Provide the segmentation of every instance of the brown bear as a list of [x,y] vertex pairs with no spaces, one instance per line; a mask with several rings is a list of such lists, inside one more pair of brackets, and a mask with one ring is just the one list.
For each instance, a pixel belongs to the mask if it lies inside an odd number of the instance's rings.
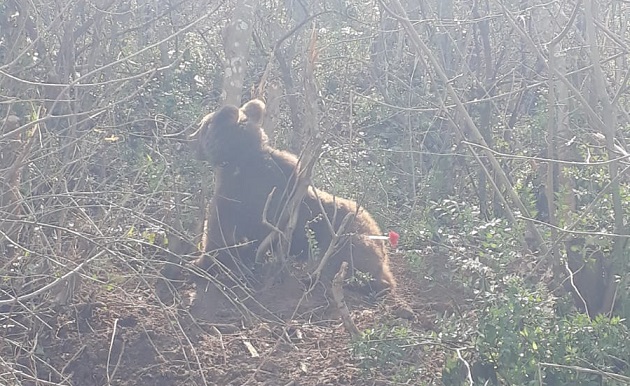
[[[239,268],[241,273],[249,271],[255,266],[256,251],[262,240],[272,231],[271,227],[263,222],[263,210],[269,198],[266,222],[274,224],[287,201],[288,191],[295,183],[298,160],[295,155],[271,147],[262,128],[265,106],[260,100],[252,100],[240,108],[228,105],[204,118],[197,133],[199,157],[208,161],[214,169],[215,188],[210,207],[206,252],[215,251],[216,260],[233,270]],[[308,259],[312,254],[313,238],[317,243],[317,251],[325,252],[333,237],[321,209],[322,208],[337,230],[348,213],[355,215],[347,228],[348,240],[329,260],[323,272],[323,278],[329,281],[338,270],[343,261],[348,261],[351,268],[369,274],[369,288],[378,292],[386,289],[394,290],[395,281],[389,268],[387,252],[383,241],[368,239],[365,235],[380,235],[381,231],[369,213],[350,200],[336,197],[309,186],[299,210],[298,221],[292,236],[290,254],[300,259]],[[205,255],[195,263],[204,270],[210,269],[214,260]]]

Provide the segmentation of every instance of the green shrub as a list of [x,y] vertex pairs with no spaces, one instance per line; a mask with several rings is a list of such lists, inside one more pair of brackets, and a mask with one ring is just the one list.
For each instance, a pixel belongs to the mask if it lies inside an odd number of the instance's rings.
[[359,366],[366,377],[389,374],[395,382],[406,383],[416,379],[419,368],[412,360],[418,347],[417,343],[418,339],[409,329],[403,326],[390,326],[384,325],[377,328],[366,329],[359,338],[352,343],[352,356],[359,361]]
[[555,300],[543,289],[535,291],[525,288],[519,279],[509,279],[505,292],[491,301],[479,319],[479,332],[476,342],[476,349],[483,361],[494,363],[500,378],[513,385],[539,385],[541,380],[548,385],[613,385],[622,384],[598,375],[575,369],[560,368],[541,364],[548,363],[565,366],[573,366],[613,373],[630,375],[630,334],[626,326],[617,318],[598,317],[593,320],[582,314],[571,314],[564,317],[557,317],[555,310]]

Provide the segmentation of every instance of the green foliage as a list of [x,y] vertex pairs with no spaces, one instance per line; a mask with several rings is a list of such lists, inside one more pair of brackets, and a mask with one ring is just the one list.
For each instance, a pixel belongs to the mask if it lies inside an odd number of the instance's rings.
[[418,374],[419,368],[408,360],[413,357],[417,345],[418,337],[414,335],[412,331],[403,326],[393,326],[383,325],[376,328],[371,328],[364,331],[359,338],[352,343],[352,356],[359,361],[359,366],[363,372],[365,377],[369,377],[391,373],[394,380],[401,383],[408,383],[416,378]]
[[[586,316],[575,312],[568,299],[557,299],[542,286],[534,287],[525,284],[515,276],[505,274],[515,264],[525,264],[518,237],[523,231],[510,227],[504,219],[482,221],[475,205],[463,200],[444,199],[433,203],[429,211],[433,216],[425,216],[426,227],[440,243],[452,251],[450,261],[455,271],[452,280],[462,283],[476,295],[472,308],[484,310],[479,315],[478,334],[474,341],[475,360],[468,358],[470,366],[489,363],[497,368],[499,378],[507,384],[520,385],[538,385],[541,380],[548,385],[601,385],[601,375],[578,371],[578,367],[613,373],[629,373],[630,353],[627,343],[630,339],[628,328],[623,319],[599,317],[592,321]],[[467,371],[459,357],[454,354],[444,364],[443,381],[447,384],[459,385],[464,378],[461,373]],[[441,335],[443,339],[465,341],[469,339],[467,328],[452,318],[441,323]],[[609,238],[588,237],[588,242],[609,250]],[[543,363],[575,367],[570,369],[554,367]],[[605,385],[616,385],[613,380],[606,378]],[[614,272],[625,272],[622,268]]]
[[313,260],[320,256],[320,250],[317,239],[316,239],[314,230],[310,227],[308,222],[305,226],[305,230],[308,244],[309,248],[309,259]]
[[374,279],[370,273],[363,272],[356,270],[355,270],[353,275],[347,279],[347,282],[352,285],[353,284],[357,285],[359,287],[365,287],[369,286],[369,283]]
[[494,219],[487,221],[480,218],[478,207],[464,200],[457,200],[448,198],[437,202],[432,202],[428,210],[434,215],[428,218],[428,228],[433,234],[432,238],[450,250],[454,273],[460,282],[476,292],[499,288],[502,284],[497,280],[502,277],[501,272],[509,264],[522,257],[520,251],[520,243],[518,236],[522,231],[508,224],[505,219]]
[[555,312],[555,303],[550,295],[543,289],[534,290],[528,289],[517,278],[511,278],[502,294],[494,297],[480,317],[479,324],[479,333],[475,343],[476,349],[484,360],[495,364],[501,377],[509,384],[528,385],[537,385],[540,377],[546,384],[577,385],[599,385],[600,375],[542,365],[546,363],[595,369],[606,372],[630,374],[630,347],[627,343],[630,339],[630,333],[619,318],[608,318],[601,316],[591,321],[588,317],[582,314],[573,314],[558,318]]
[[421,270],[425,268],[424,255],[418,251],[412,250],[405,253],[405,257],[413,269],[419,272],[421,272]]

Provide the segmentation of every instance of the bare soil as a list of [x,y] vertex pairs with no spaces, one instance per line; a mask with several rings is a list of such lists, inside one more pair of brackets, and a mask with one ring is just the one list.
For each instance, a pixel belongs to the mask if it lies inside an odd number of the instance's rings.
[[[117,288],[106,288],[84,280],[76,297],[83,300],[79,303],[31,316],[30,325],[14,325],[3,333],[4,338],[23,340],[12,345],[21,349],[8,353],[4,344],[2,355],[20,359],[20,367],[13,370],[21,373],[22,385],[57,384],[82,386],[101,385],[396,385],[396,365],[367,368],[356,355],[352,355],[352,342],[336,311],[321,291],[303,299],[299,283],[289,280],[245,302],[252,312],[247,318],[227,300],[210,297],[211,301],[191,307],[182,306],[193,289],[186,287],[180,288],[176,293],[183,298],[168,305],[158,299],[151,285],[131,287],[131,280]],[[376,300],[348,292],[346,297],[353,321],[361,331],[389,326],[402,326],[418,335],[425,334],[433,330],[440,314],[453,309],[462,297],[449,288],[448,283],[439,283],[439,271],[445,269],[440,256],[427,256],[422,270],[434,272],[429,278],[411,266],[401,254],[392,257],[392,269],[399,283],[398,296]],[[438,384],[444,359],[443,350],[435,345],[426,345],[408,352],[409,358],[401,358],[403,362],[421,369],[414,384]],[[402,303],[413,310],[413,317],[401,318],[397,310]]]

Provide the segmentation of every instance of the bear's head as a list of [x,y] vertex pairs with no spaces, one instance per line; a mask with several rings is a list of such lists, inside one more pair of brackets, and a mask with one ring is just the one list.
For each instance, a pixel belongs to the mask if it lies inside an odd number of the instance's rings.
[[232,105],[226,105],[216,112],[206,115],[201,122],[199,129],[193,136],[197,139],[198,158],[209,161],[212,166],[223,167],[229,165],[238,166],[245,162],[249,162],[262,154],[267,144],[267,137],[262,128],[262,122],[265,111],[265,104],[259,100],[252,100],[243,105],[240,109]]

